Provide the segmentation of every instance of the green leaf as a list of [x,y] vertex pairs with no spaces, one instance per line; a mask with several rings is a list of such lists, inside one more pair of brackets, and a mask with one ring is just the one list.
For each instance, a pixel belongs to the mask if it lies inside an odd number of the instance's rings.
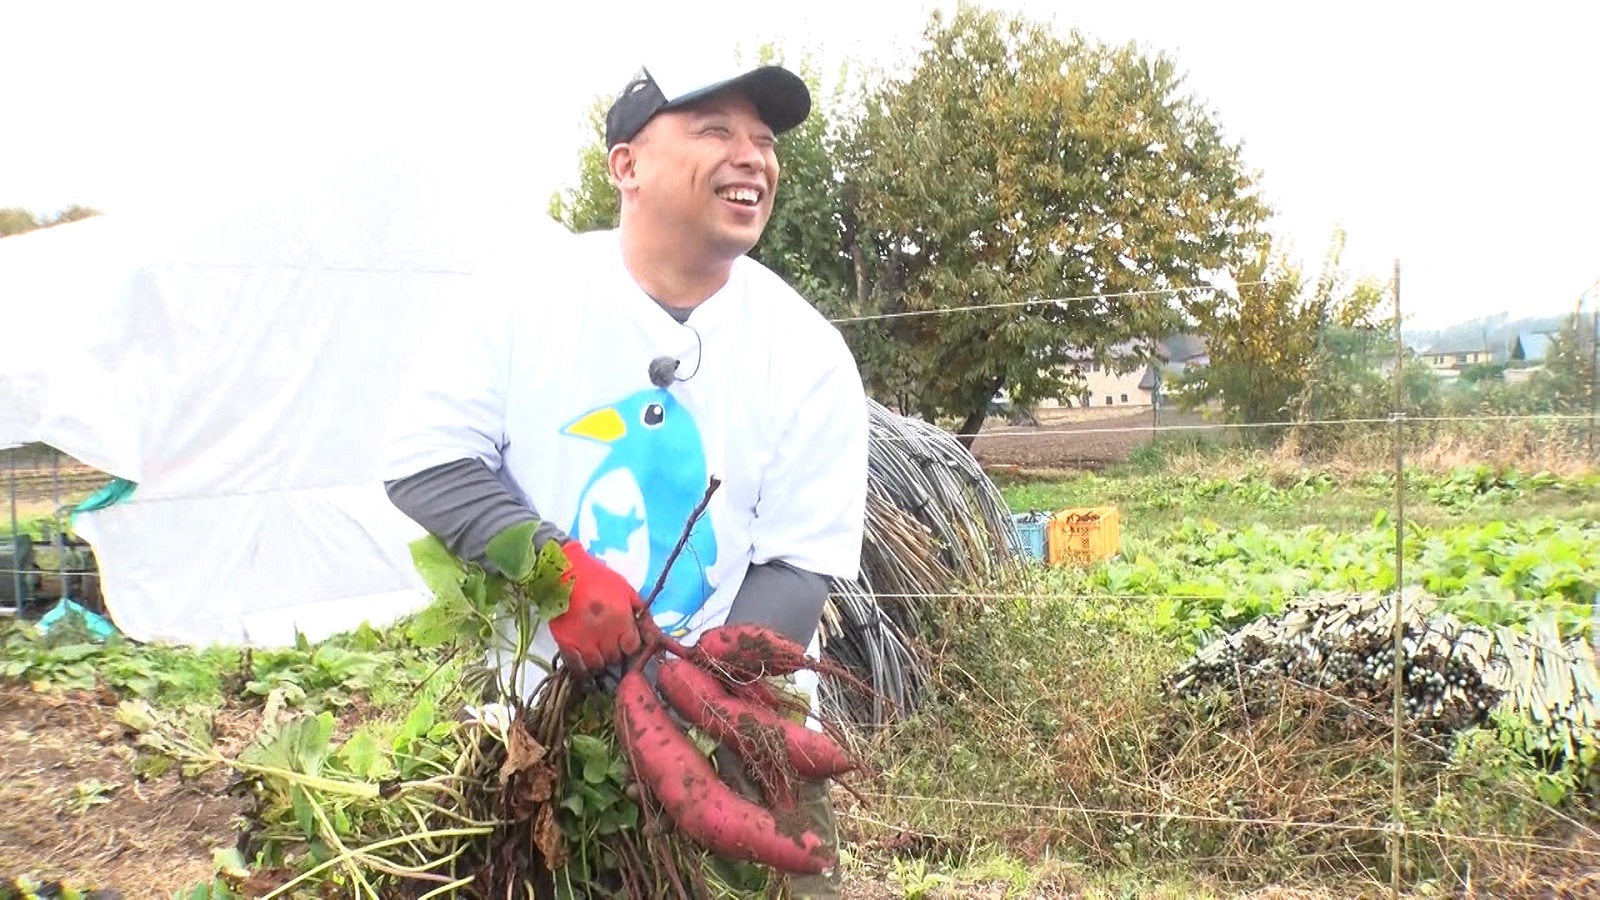
[[154,711],[148,703],[132,701],[123,701],[117,706],[116,719],[131,730],[137,733],[145,733],[153,730],[156,725]]
[[435,723],[435,711],[433,703],[427,699],[413,707],[393,743],[393,749],[403,752],[414,743],[426,736]]
[[329,747],[329,743],[335,722],[332,713],[325,711],[315,716],[303,715],[282,726],[276,735],[248,747],[240,756],[240,761],[269,768],[314,775],[320,772]]
[[379,780],[392,773],[392,767],[381,746],[368,730],[364,728],[354,733],[342,746],[338,753],[338,759],[352,775],[365,780]]
[[466,619],[462,612],[466,604],[464,598],[459,606],[438,600],[424,607],[412,620],[407,630],[408,639],[422,649],[435,649],[449,644],[457,638]]
[[473,565],[461,583],[461,589],[469,608],[475,610],[482,616],[493,616],[496,603],[491,599],[489,579],[486,573],[480,568]]
[[524,583],[523,587],[526,594],[534,603],[540,617],[548,622],[566,612],[570,604],[570,586],[563,585],[561,580],[570,564],[557,542],[549,541],[541,548],[533,572]]
[[580,734],[572,734],[569,740],[569,750],[586,763],[596,760],[604,762],[610,759],[610,751],[606,742],[592,735]]
[[607,780],[610,768],[606,759],[602,757],[590,757],[585,760],[582,774],[585,781],[591,784],[601,784]]
[[291,804],[295,820],[304,835],[308,837],[315,837],[319,832],[311,801],[306,791],[298,785],[290,785]]
[[250,873],[248,865],[239,850],[235,847],[230,847],[213,850],[213,862],[219,872],[231,878],[242,879],[249,877]]
[[75,663],[92,657],[100,653],[102,648],[92,644],[76,644],[54,648],[49,655],[53,661],[64,663]]
[[412,543],[410,548],[414,566],[422,579],[434,593],[437,599],[447,604],[465,603],[460,584],[466,572],[463,565],[436,536],[429,535]]
[[539,523],[535,521],[528,521],[503,530],[490,539],[485,550],[486,558],[510,581],[520,583],[529,577],[534,570],[535,556],[533,549],[533,537]]
[[1547,777],[1540,777],[1537,783],[1537,789],[1542,802],[1551,806],[1558,806],[1565,797],[1567,792],[1565,786],[1558,780]]

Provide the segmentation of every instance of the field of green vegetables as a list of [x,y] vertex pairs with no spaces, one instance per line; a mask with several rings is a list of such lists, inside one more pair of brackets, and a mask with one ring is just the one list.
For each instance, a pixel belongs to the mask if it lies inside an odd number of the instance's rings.
[[[1002,490],[1013,510],[1050,510],[1079,506],[1114,505],[1119,508],[1123,537],[1121,556],[1088,569],[1053,569],[1046,578],[1050,590],[1103,597],[1130,617],[1177,636],[1188,645],[1262,615],[1279,612],[1287,600],[1315,592],[1389,592],[1396,584],[1395,478],[1388,473],[1341,476],[1325,471],[1275,476],[1262,467],[1232,476],[1086,476],[1066,482],[1006,484]],[[1445,601],[1444,608],[1461,619],[1485,623],[1520,623],[1536,612],[1554,614],[1564,633],[1587,633],[1600,587],[1600,477],[1560,478],[1547,474],[1521,475],[1475,466],[1440,475],[1408,473],[1405,494],[1406,530],[1400,567],[1405,585],[1417,585]]]

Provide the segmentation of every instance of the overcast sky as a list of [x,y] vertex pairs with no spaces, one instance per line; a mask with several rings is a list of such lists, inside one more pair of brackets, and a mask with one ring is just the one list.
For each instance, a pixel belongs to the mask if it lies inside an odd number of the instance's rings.
[[[507,196],[506,215],[543,211],[549,192],[573,179],[583,111],[594,95],[616,90],[639,64],[654,59],[729,56],[735,44],[781,39],[831,57],[887,59],[910,52],[934,3],[923,0],[809,0],[785,4],[726,0],[568,2],[536,15],[528,3],[79,3],[54,1],[0,6],[5,63],[0,81],[0,204],[48,212],[76,202],[111,211],[145,205],[201,204],[225,190],[294,184],[303,168],[397,147],[438,164],[469,169],[484,188]],[[1337,223],[1348,230],[1347,263],[1385,278],[1398,257],[1410,325],[1427,327],[1504,309],[1517,313],[1568,310],[1600,273],[1600,4],[1393,2],[1034,2],[993,0],[1112,41],[1133,40],[1171,55],[1264,180],[1269,199],[1284,213],[1278,230],[1315,263]]]

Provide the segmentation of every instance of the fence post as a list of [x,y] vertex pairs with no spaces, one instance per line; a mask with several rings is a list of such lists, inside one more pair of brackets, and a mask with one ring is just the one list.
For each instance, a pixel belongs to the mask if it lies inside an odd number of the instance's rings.
[[13,583],[15,610],[15,614],[20,617],[23,612],[23,596],[24,578],[21,570],[20,539],[20,524],[18,515],[17,464],[17,451],[9,451],[5,453],[9,463],[9,480],[10,521],[12,540],[12,562],[9,566]]
[[[1587,357],[1589,372],[1587,459],[1592,463],[1595,457],[1595,438],[1597,395],[1597,368],[1600,368],[1600,302],[1596,302],[1591,314],[1591,328],[1588,338]],[[1597,280],[1595,288],[1600,288],[1600,280]]]
[[1404,807],[1401,730],[1405,711],[1403,674],[1405,669],[1403,632],[1405,502],[1404,389],[1404,352],[1400,287],[1400,262],[1395,259],[1393,281],[1395,360],[1393,411],[1395,468],[1395,581],[1392,633],[1393,649],[1391,687],[1393,695],[1392,771],[1391,897],[1399,898],[1404,832]]

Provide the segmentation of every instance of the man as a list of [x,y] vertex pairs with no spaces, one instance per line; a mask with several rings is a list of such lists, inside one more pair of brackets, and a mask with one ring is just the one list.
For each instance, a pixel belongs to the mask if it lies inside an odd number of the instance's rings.
[[[760,621],[818,653],[817,631],[830,577],[856,577],[864,528],[868,419],[859,371],[839,332],[776,275],[747,256],[764,232],[779,184],[776,137],[809,116],[811,100],[803,80],[781,67],[761,66],[725,79],[679,82],[642,69],[617,98],[607,117],[608,169],[620,199],[620,228],[563,239],[518,274],[481,277],[462,307],[449,310],[399,408],[385,476],[391,501],[462,557],[483,562],[488,541],[511,527],[536,522],[535,547],[554,540],[571,564],[571,609],[535,634],[533,653],[589,672],[613,666],[641,645],[632,606],[655,585],[712,476],[721,482],[650,608],[658,625],[687,643],[722,621]],[[836,896],[836,879],[794,885],[802,896]],[[809,799],[815,816],[831,833],[831,812],[824,793]],[[525,679],[502,687],[527,697],[542,673],[529,666]],[[800,685],[815,699],[815,680]]]

